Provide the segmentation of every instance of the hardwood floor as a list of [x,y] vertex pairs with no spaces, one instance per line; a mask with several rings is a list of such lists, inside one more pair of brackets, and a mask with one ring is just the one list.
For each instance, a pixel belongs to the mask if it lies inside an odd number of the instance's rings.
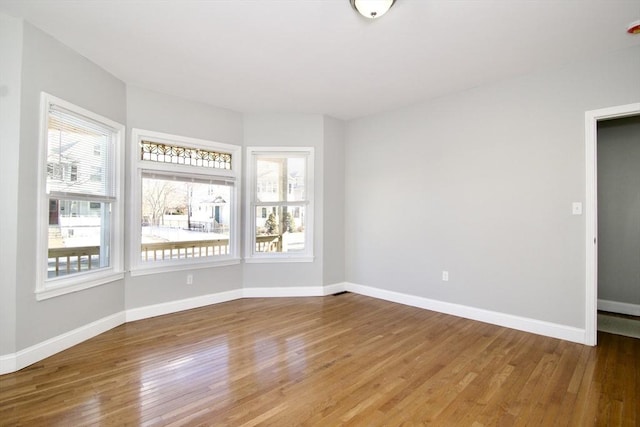
[[295,426],[377,425],[502,426],[521,425],[640,426],[640,340],[601,333],[598,347],[589,347],[352,294],[315,298],[244,299],[125,324],[16,373],[0,376],[0,424],[4,426],[164,425]]

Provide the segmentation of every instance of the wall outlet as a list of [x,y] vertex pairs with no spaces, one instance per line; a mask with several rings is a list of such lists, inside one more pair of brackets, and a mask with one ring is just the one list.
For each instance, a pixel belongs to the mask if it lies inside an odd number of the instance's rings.
[[192,274],[188,274],[187,277],[187,285],[189,285],[193,284],[193,276]]
[[443,271],[442,274],[442,281],[449,281],[449,272],[447,271]]
[[572,205],[572,214],[575,215],[582,215],[582,203],[580,202],[573,202]]

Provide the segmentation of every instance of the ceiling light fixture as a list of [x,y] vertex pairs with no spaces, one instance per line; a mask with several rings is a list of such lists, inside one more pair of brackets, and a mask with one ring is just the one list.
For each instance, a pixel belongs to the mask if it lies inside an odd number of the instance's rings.
[[353,8],[359,13],[363,16],[370,19],[378,18],[383,15],[392,7],[396,0],[349,0]]
[[628,25],[627,31],[629,34],[636,35],[640,35],[640,20],[632,22],[629,26]]

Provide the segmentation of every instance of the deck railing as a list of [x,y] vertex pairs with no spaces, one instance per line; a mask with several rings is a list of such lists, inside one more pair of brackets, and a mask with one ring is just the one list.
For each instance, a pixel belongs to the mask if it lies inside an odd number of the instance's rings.
[[256,252],[282,252],[282,235],[273,234],[271,235],[260,235],[256,236]]
[[229,239],[214,239],[212,240],[202,240],[175,242],[166,242],[144,243],[141,246],[141,255],[143,261],[155,261],[159,260],[204,257],[209,256],[224,255],[229,253]]
[[55,248],[50,248],[48,251],[49,264],[53,268],[49,274],[56,277],[62,274],[68,274],[72,272],[78,272],[84,270],[91,270],[93,265],[99,266],[100,246],[85,246],[83,247]]
[[[229,238],[198,240],[175,242],[165,242],[143,243],[141,247],[141,259],[146,262],[173,259],[193,258],[225,255],[229,254]],[[62,275],[89,270],[99,265],[100,246],[85,246],[83,247],[57,248],[49,248],[48,255],[50,268],[49,275],[55,277]],[[282,251],[282,235],[258,235],[256,239],[256,252],[277,252]]]

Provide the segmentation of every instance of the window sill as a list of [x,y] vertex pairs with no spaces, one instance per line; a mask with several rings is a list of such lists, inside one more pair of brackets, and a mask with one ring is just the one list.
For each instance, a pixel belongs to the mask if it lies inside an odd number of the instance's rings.
[[124,272],[117,272],[109,271],[92,274],[91,276],[85,275],[74,277],[73,280],[67,280],[56,286],[49,285],[43,289],[36,290],[36,299],[40,301],[91,288],[124,279]]
[[226,258],[228,259],[213,261],[209,260],[198,262],[188,261],[190,262],[174,262],[176,263],[165,262],[158,265],[139,265],[136,267],[131,269],[130,274],[132,277],[156,274],[169,272],[189,270],[220,267],[240,264],[240,258]]
[[272,256],[268,256],[260,257],[256,256],[245,259],[245,263],[309,263],[314,261],[314,256],[286,256],[288,255],[280,256],[274,255]]

